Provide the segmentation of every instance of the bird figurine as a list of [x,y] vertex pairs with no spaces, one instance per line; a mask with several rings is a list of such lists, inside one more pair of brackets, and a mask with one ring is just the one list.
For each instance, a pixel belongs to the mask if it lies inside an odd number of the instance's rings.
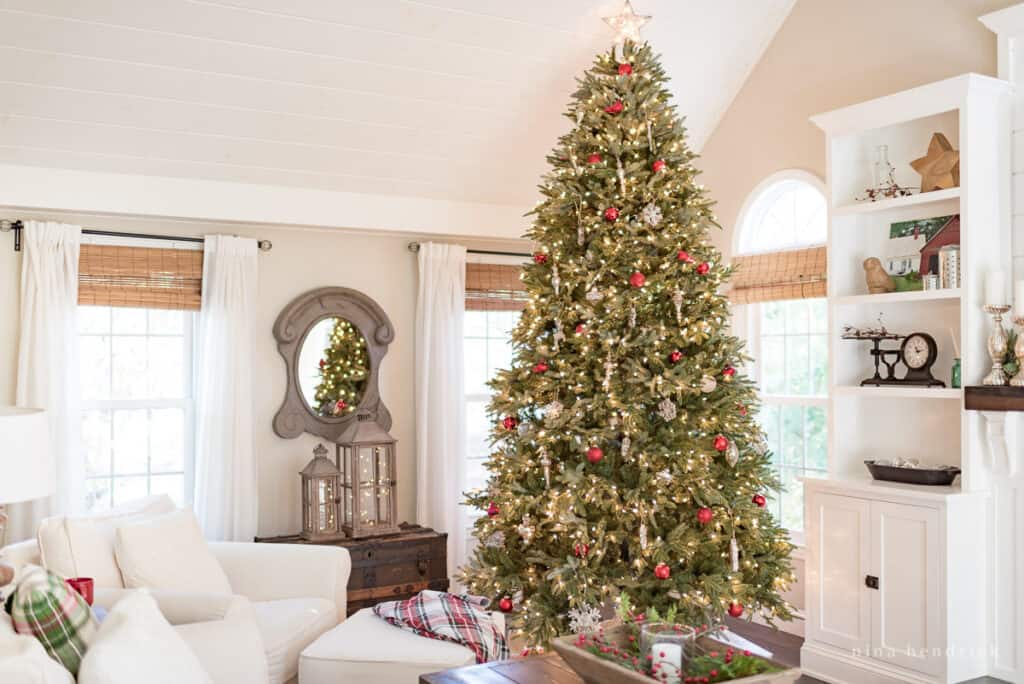
[[868,289],[871,294],[879,294],[893,292],[896,290],[896,284],[892,277],[885,271],[880,260],[876,257],[869,257],[863,263],[863,267],[865,271],[865,278]]

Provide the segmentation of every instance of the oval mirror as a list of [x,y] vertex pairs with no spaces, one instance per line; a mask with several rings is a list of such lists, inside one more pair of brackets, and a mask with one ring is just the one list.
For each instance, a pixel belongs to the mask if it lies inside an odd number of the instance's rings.
[[343,417],[356,412],[365,394],[371,371],[367,343],[363,335],[355,324],[343,317],[328,317],[315,321],[302,341],[296,372],[302,398],[309,410],[318,417]]

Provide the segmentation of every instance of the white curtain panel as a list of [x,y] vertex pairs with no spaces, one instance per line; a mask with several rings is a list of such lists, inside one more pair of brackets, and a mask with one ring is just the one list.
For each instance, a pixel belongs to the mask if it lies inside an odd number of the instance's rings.
[[417,522],[448,534],[448,567],[449,577],[465,561],[467,516],[461,502],[465,484],[465,433],[463,363],[463,322],[465,307],[465,278],[466,248],[457,245],[422,243],[418,254],[419,274],[416,326],[416,403],[417,499]]
[[253,436],[253,343],[257,290],[258,256],[256,239],[216,235],[205,237],[202,295],[197,346],[195,483],[194,509],[206,537],[213,540],[251,541],[258,530],[258,468]]
[[[34,537],[40,519],[50,515],[80,512],[83,506],[84,464],[80,441],[81,424],[77,332],[78,281],[81,226],[51,222],[26,221],[24,229],[16,400],[17,407],[46,408],[50,426],[52,455],[57,475],[55,494],[51,498],[9,506],[8,543]],[[26,459],[35,458],[35,454],[23,454]]]

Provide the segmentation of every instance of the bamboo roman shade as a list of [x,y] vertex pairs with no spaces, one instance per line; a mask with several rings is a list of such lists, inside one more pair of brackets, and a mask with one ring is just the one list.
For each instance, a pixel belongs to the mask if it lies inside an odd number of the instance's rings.
[[203,251],[197,250],[146,248],[92,244],[82,244],[79,265],[79,304],[185,310],[200,310],[203,266]]
[[733,304],[750,303],[778,300],[825,297],[827,292],[827,254],[825,246],[803,249],[737,257],[731,262],[735,271],[731,281],[733,286],[728,296]]
[[520,266],[502,264],[466,263],[466,295],[465,306],[466,310],[516,311],[524,308],[528,298],[525,288],[520,279]]

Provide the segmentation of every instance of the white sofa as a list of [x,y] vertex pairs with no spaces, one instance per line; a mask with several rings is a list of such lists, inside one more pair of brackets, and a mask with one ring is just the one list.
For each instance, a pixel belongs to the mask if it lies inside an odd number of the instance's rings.
[[[297,681],[299,655],[305,647],[346,617],[346,587],[351,567],[347,549],[327,546],[210,542],[209,547],[223,569],[234,592],[233,596],[185,594],[161,591],[152,592],[164,615],[195,653],[216,684],[280,684]],[[42,565],[38,543],[33,540],[12,545],[0,550],[0,560],[18,568],[28,563]],[[96,605],[110,607],[130,589],[105,588],[96,590]]]

